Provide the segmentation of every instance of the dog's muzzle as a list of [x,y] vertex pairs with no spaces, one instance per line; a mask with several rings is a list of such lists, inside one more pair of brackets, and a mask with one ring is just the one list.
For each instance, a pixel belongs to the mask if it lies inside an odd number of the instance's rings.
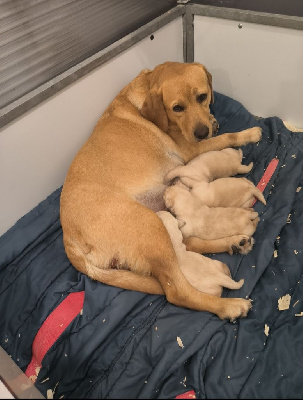
[[200,124],[196,126],[194,133],[195,138],[199,141],[200,141],[206,138],[209,134],[209,128],[205,125]]

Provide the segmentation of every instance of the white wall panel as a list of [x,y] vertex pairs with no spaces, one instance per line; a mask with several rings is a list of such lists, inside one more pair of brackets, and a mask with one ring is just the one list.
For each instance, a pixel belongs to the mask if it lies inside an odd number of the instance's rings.
[[154,33],[154,41],[148,37],[59,93],[3,129],[0,133],[0,236],[21,217],[57,188],[63,184],[67,170],[75,154],[89,136],[102,113],[118,92],[144,68],[151,68],[165,61],[183,61],[183,32],[182,21],[180,17]]
[[298,30],[241,22],[243,29],[238,28],[239,21],[200,16],[195,16],[194,22],[195,38],[195,61],[203,63],[213,75],[214,89],[239,101],[253,114],[265,117],[276,116],[289,121],[296,126],[303,127],[303,30]]

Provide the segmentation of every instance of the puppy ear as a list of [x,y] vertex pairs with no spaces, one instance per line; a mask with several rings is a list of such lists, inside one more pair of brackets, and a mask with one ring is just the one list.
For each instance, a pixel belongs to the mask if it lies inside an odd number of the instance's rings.
[[178,222],[178,227],[179,229],[183,228],[186,224],[186,222],[182,220],[177,220]]
[[161,92],[153,89],[148,92],[145,100],[142,107],[141,111],[141,115],[145,118],[152,122],[159,127],[162,131],[167,132],[168,130],[168,118],[164,106],[163,101],[163,97]]
[[203,68],[207,76],[209,87],[210,85],[211,93],[211,103],[214,103],[214,95],[212,85],[212,76],[204,66],[203,67]]

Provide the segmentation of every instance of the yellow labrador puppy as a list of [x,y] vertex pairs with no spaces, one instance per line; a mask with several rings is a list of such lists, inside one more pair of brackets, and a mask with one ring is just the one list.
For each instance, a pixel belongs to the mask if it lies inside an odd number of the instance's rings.
[[[170,208],[174,207],[174,203],[182,200],[182,194],[184,190],[190,191],[190,193],[196,201],[192,203],[198,206],[203,205],[210,207],[236,207],[247,208],[251,207],[256,198],[264,204],[267,204],[262,193],[252,182],[245,178],[219,178],[211,182],[205,181],[199,181],[183,177],[181,180],[182,187],[180,184],[173,185],[166,189],[164,196],[166,206]],[[191,212],[195,213],[194,208]]]
[[165,180],[169,184],[174,178],[179,177],[183,183],[186,177],[186,186],[193,187],[196,181],[200,182],[203,181],[210,182],[218,178],[229,177],[239,174],[244,174],[250,172],[253,166],[253,162],[246,166],[242,164],[243,153],[241,149],[226,148],[220,151],[210,151],[194,158],[185,165],[174,168],[166,175]]
[[230,271],[226,264],[216,260],[213,260],[200,254],[186,250],[186,246],[182,242],[182,234],[178,227],[178,222],[170,212],[162,211],[157,213],[165,226],[170,236],[174,249],[176,253],[179,265],[185,277],[194,288],[202,292],[211,294],[217,296],[221,296],[223,288],[224,287],[231,289],[238,289],[243,286],[244,279],[241,279],[238,283],[231,278]]
[[[251,250],[253,243],[252,236],[256,229],[259,220],[258,213],[251,208],[225,207],[209,207],[203,204],[200,199],[193,196],[190,190],[183,184],[177,184],[166,189],[163,198],[167,207],[177,219],[188,250],[195,251],[202,253],[211,253],[222,252],[247,254]],[[234,218],[237,213],[237,219]],[[239,243],[238,247],[235,243]]]

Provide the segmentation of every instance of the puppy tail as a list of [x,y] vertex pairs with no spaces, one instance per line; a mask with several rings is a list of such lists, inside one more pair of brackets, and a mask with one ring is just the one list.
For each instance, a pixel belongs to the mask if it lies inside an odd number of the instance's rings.
[[253,194],[256,198],[256,199],[260,201],[265,205],[266,205],[266,201],[262,192],[256,187],[255,188]]
[[244,174],[250,172],[253,167],[253,162],[252,162],[248,165],[241,164],[238,171],[239,174]]
[[242,287],[244,283],[244,279],[240,279],[238,282],[234,281],[231,277],[228,277],[227,274],[222,283],[223,286],[230,289],[238,289]]

